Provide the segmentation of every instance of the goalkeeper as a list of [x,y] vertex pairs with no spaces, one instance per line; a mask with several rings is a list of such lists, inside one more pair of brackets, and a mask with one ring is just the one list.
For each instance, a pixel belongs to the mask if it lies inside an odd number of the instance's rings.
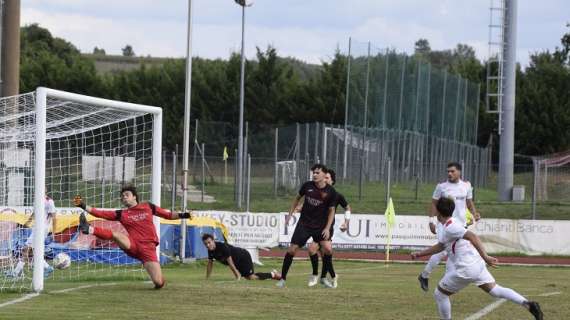
[[79,195],[74,198],[74,205],[81,208],[92,215],[103,219],[110,220],[119,221],[127,231],[127,235],[122,233],[103,228],[90,226],[84,214],[81,214],[79,228],[83,234],[92,234],[101,239],[108,240],[113,240],[128,255],[142,262],[143,266],[149,275],[157,290],[162,288],[165,284],[156,252],[156,248],[159,244],[153,220],[154,215],[170,220],[191,218],[190,212],[171,212],[161,208],[149,202],[139,203],[137,192],[135,187],[131,186],[124,186],[121,191],[121,202],[127,208],[115,210],[105,210],[97,209],[87,205]]

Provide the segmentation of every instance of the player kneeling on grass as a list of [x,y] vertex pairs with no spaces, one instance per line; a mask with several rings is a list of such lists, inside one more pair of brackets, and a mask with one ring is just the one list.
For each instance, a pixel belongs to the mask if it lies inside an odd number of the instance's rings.
[[74,198],[74,205],[81,208],[92,215],[103,219],[110,220],[119,221],[126,230],[128,234],[126,235],[122,233],[102,228],[90,226],[84,214],[80,214],[80,221],[79,228],[83,234],[92,234],[101,239],[108,240],[112,240],[128,255],[142,262],[143,266],[149,275],[157,290],[162,288],[165,283],[157,256],[156,251],[159,242],[153,221],[153,216],[158,216],[170,220],[191,218],[190,212],[184,212],[179,213],[168,211],[148,202],[140,203],[138,197],[135,186],[124,186],[121,191],[121,202],[127,208],[115,210],[102,210],[87,206],[83,200],[79,195]]
[[269,279],[280,280],[281,276],[275,269],[270,273],[254,273],[253,261],[248,251],[244,249],[221,242],[216,242],[211,234],[205,234],[201,237],[203,242],[208,251],[208,262],[207,266],[206,279],[210,277],[213,267],[213,261],[214,259],[229,267],[237,280],[239,280],[243,277],[249,280],[264,280]]
[[493,297],[506,299],[524,307],[537,319],[543,319],[543,315],[538,303],[528,300],[512,289],[502,287],[496,283],[493,277],[486,268],[485,262],[494,268],[499,260],[488,255],[477,235],[465,229],[463,224],[452,217],[455,205],[452,199],[442,197],[438,200],[436,205],[438,221],[444,226],[437,234],[438,240],[437,244],[425,250],[411,253],[412,259],[435,254],[444,250],[448,252],[448,260],[445,275],[440,281],[434,293],[439,313],[441,319],[451,319],[451,305],[449,296],[458,292],[472,282]]

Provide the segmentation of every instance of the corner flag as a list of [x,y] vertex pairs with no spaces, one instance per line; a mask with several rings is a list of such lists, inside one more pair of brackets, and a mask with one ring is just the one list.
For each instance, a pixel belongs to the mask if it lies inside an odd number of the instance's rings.
[[385,213],[386,220],[388,228],[388,235],[386,247],[386,258],[385,262],[389,262],[390,248],[391,244],[392,232],[392,227],[394,226],[395,222],[395,212],[393,203],[392,198],[389,198],[388,204]]
[[229,156],[227,150],[227,146],[224,146],[223,155],[223,161],[226,161],[227,160]]

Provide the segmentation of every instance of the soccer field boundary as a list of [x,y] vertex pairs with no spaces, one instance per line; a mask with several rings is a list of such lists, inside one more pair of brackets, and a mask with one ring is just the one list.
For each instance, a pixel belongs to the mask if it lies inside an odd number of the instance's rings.
[[[464,319],[467,320],[477,320],[487,315],[507,301],[507,300],[503,299],[499,299],[490,304],[486,306],[482,309],[466,318]],[[563,292],[557,291],[558,292],[541,293],[543,294],[533,295],[527,295],[530,296],[545,297],[562,294],[561,293]]]
[[[102,284],[98,284],[86,285],[57,290],[51,291],[48,293],[54,294],[58,294],[70,292],[89,288],[105,286],[113,286],[118,284],[116,283],[106,283]],[[0,308],[7,306],[8,306],[29,300],[35,297],[40,296],[40,293],[31,293],[23,296],[0,304]]]

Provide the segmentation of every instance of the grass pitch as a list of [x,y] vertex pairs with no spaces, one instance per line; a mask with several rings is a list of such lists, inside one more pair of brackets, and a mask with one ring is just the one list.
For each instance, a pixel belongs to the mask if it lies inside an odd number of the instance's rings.
[[[416,278],[424,264],[391,264],[387,266],[380,262],[365,262],[335,261],[335,268],[339,276],[339,286],[336,290],[319,287],[308,288],[306,284],[311,269],[307,260],[295,260],[288,276],[287,289],[275,288],[275,281],[235,281],[227,267],[216,262],[211,280],[205,280],[205,262],[199,262],[187,265],[172,264],[164,267],[164,272],[168,282],[163,290],[153,290],[151,284],[143,280],[129,280],[111,279],[107,281],[47,280],[45,287],[45,293],[22,302],[0,307],[0,319],[234,319],[438,319],[437,313],[432,294],[432,290],[443,274],[444,266],[439,266],[432,276],[428,293],[421,292]],[[502,266],[491,271],[500,285],[512,288],[529,298],[540,302],[547,319],[566,319],[570,312],[570,268]],[[496,300],[472,285],[451,298],[454,319],[465,319]],[[491,312],[483,319],[531,319],[530,314],[519,306],[506,302]],[[265,259],[265,266],[256,266],[256,271],[268,271],[274,268],[280,270],[281,259]],[[26,293],[0,293],[0,304],[24,296]]]

